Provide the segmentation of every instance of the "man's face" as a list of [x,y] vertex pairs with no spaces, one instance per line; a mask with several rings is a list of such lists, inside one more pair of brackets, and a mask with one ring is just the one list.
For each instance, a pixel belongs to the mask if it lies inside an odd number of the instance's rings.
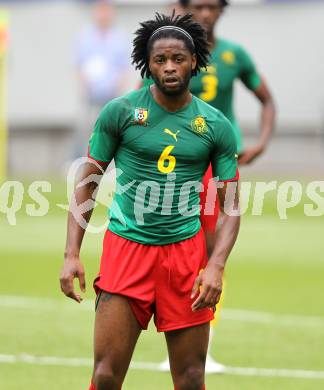
[[220,0],[191,0],[189,7],[189,11],[193,14],[195,20],[200,23],[209,34],[213,32],[214,27],[218,20],[222,12],[223,8]]
[[192,72],[196,66],[196,55],[190,52],[183,41],[172,38],[168,38],[164,39],[159,39],[153,43],[153,46],[150,53],[149,66],[152,77],[158,87],[165,95],[174,96],[182,94],[188,87]]

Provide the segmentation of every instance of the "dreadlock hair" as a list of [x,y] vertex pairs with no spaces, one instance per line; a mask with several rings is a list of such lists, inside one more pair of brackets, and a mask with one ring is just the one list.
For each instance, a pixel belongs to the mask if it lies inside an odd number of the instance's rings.
[[[133,42],[132,62],[135,66],[135,69],[140,71],[142,78],[151,76],[149,68],[149,58],[150,52],[155,41],[166,38],[174,38],[183,41],[188,49],[192,54],[196,53],[197,61],[196,68],[192,71],[192,75],[196,75],[200,70],[202,68],[206,68],[209,58],[208,44],[205,32],[201,25],[192,19],[192,15],[188,14],[183,16],[179,15],[175,16],[175,11],[173,11],[172,15],[168,16],[157,13],[155,20],[150,20],[140,23],[141,27],[135,32],[135,38]],[[173,26],[178,28],[173,29],[171,28],[161,30],[152,35],[156,30],[165,26]],[[179,30],[179,28],[184,30],[189,36]]]

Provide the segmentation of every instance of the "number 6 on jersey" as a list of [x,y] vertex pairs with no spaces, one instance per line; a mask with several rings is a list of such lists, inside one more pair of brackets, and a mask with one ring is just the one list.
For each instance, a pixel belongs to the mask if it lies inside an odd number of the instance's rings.
[[168,174],[172,172],[175,168],[176,164],[176,158],[170,154],[174,147],[174,145],[170,145],[166,147],[165,148],[160,156],[160,157],[157,164],[158,168],[158,169],[161,173]]

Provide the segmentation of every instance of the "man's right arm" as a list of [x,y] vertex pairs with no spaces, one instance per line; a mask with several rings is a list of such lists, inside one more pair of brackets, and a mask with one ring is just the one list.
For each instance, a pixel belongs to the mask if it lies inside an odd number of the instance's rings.
[[85,293],[85,277],[84,268],[80,258],[80,251],[85,231],[88,223],[91,217],[95,201],[97,189],[104,171],[100,165],[89,160],[84,166],[82,174],[73,194],[69,209],[67,227],[67,237],[64,255],[64,264],[61,272],[60,279],[61,289],[64,294],[70,298],[80,303],[82,299],[80,294],[76,293],[74,287],[74,278],[78,278],[81,291]]
[[85,284],[84,269],[80,259],[80,251],[83,238],[94,207],[96,192],[105,169],[113,158],[118,147],[119,143],[118,131],[119,105],[116,101],[112,101],[104,107],[100,114],[89,142],[88,160],[83,166],[82,173],[74,192],[71,202],[68,216],[67,239],[64,257],[64,264],[62,269],[60,278],[61,288],[65,295],[79,302],[83,299],[75,292],[73,284],[74,278],[78,278],[81,290],[85,291]]

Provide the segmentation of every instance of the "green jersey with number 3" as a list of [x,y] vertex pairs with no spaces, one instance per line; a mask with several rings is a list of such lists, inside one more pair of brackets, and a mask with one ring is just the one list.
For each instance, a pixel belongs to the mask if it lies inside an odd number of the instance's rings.
[[[231,121],[235,134],[238,147],[238,152],[241,152],[243,148],[240,128],[236,119],[233,108],[233,89],[235,80],[240,79],[250,91],[258,88],[261,82],[260,77],[250,56],[243,48],[236,44],[226,40],[218,39],[216,47],[212,50],[209,65],[205,71],[203,68],[199,74],[191,79],[190,89],[193,94],[214,107],[220,110]],[[144,79],[144,86],[154,82],[150,79]]]
[[116,166],[117,186],[113,204],[109,211],[110,215],[109,230],[127,239],[144,244],[161,245],[182,241],[195,235],[200,229],[199,193],[202,189],[202,178],[209,164],[212,163],[213,173],[221,181],[231,180],[236,177],[237,163],[236,142],[232,126],[221,112],[193,96],[190,103],[176,112],[168,112],[156,103],[149,87],[145,87],[122,97],[113,100],[106,105],[99,116],[89,143],[89,156],[98,162],[109,163],[114,157]]

